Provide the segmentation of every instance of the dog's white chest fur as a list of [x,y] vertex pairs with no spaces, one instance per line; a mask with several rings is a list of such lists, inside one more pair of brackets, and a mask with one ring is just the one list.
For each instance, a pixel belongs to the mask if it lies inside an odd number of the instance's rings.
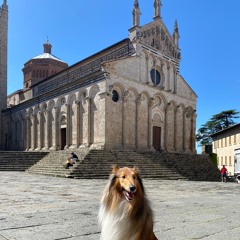
[[115,211],[117,212],[111,213],[111,214],[107,212],[105,206],[101,204],[100,210],[99,213],[99,222],[101,226],[102,229],[101,236],[100,240],[124,240],[122,239],[134,240],[133,236],[130,237],[129,234],[133,235],[133,231],[131,231],[131,221],[130,223],[129,218],[126,214],[126,211],[124,211],[124,204],[121,204],[117,210]]

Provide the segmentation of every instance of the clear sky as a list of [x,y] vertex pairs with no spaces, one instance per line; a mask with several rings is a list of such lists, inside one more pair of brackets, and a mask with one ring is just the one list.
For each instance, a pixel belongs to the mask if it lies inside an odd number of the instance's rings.
[[[8,90],[9,94],[23,87],[23,78],[22,69],[25,62],[34,57],[43,53],[43,45],[48,37],[52,46],[52,54],[71,65],[123,39],[128,37],[128,30],[132,25],[132,12],[134,0],[40,0],[8,0],[9,11],[8,80]],[[180,45],[182,56],[180,67],[180,73],[192,88],[198,96],[197,111],[197,129],[209,120],[211,116],[225,110],[234,109],[240,111],[240,8],[240,0],[162,0],[162,18],[168,30],[172,33],[175,19],[177,19],[180,33]],[[139,0],[141,12],[141,26],[153,20],[153,0]]]

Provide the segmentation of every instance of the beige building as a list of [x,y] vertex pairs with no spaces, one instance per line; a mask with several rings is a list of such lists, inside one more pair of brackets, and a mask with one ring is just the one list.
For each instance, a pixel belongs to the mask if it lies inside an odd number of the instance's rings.
[[[74,149],[88,147],[92,148],[150,150],[195,153],[196,111],[197,96],[180,73],[181,52],[179,46],[179,34],[177,21],[175,22],[174,31],[170,34],[161,17],[161,0],[154,0],[154,16],[153,21],[140,27],[140,11],[139,2],[135,0],[133,10],[133,24],[129,32],[129,38],[124,39],[93,55],[76,63],[57,73],[33,84],[25,85],[23,91],[17,92],[9,97],[9,99],[21,99],[15,104],[11,101],[10,109],[2,108],[4,116],[2,126],[4,130],[1,134],[1,149],[16,150],[58,150],[70,148]],[[24,98],[16,97],[21,92]],[[3,100],[7,102],[6,95]],[[2,63],[1,68],[6,67]]]
[[217,153],[218,162],[218,164],[219,170],[224,164],[228,170],[230,176],[234,174],[234,166],[236,150],[240,148],[240,124],[235,125],[228,128],[218,132],[212,135],[211,136],[213,140],[213,153]]

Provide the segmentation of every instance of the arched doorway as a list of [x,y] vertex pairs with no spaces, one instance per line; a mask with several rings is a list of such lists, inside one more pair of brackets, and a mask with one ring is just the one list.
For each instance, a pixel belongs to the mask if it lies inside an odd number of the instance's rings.
[[161,127],[155,126],[153,126],[153,136],[152,134],[153,138],[152,140],[153,142],[153,148],[157,151],[161,151]]
[[67,143],[67,132],[66,125],[67,127],[66,120],[66,116],[62,116],[61,121],[60,137],[60,150],[64,150],[65,147]]
[[66,145],[66,127],[62,127],[64,128],[61,127],[61,143],[60,149],[63,150],[64,150],[64,149]]

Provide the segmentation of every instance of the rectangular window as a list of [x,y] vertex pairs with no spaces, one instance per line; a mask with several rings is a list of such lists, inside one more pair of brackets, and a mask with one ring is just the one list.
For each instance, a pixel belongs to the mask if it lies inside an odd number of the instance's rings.
[[231,142],[231,136],[229,136],[229,145],[233,144]]
[[223,164],[223,157],[221,157],[221,167]]
[[231,156],[229,156],[229,166],[232,166]]
[[225,165],[229,165],[227,163],[227,156],[225,156]]
[[234,134],[234,144],[238,143],[237,142],[237,136],[238,135]]

